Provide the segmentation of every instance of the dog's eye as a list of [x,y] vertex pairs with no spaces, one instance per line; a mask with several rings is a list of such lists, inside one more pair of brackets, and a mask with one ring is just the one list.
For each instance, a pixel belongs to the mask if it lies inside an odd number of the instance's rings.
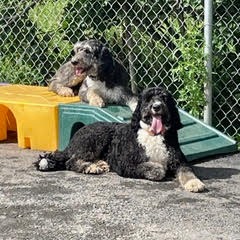
[[84,49],[84,52],[88,54],[90,54],[92,52],[88,49]]
[[168,97],[167,94],[163,94],[161,97],[161,98],[163,101],[167,101]]
[[162,96],[162,100],[166,102],[167,101],[167,97],[168,96],[164,95]]
[[81,47],[80,47],[76,49],[76,52],[79,52],[83,50]]

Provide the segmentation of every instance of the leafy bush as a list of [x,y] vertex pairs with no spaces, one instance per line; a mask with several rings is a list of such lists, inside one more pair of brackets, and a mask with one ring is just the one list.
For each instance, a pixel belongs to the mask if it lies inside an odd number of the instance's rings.
[[14,61],[13,58],[9,58],[5,58],[0,60],[0,78],[2,82],[5,82],[15,84],[37,85],[39,85],[43,84],[42,80],[43,81],[41,73],[37,71],[37,70],[28,65],[24,62],[17,60],[19,61]]
[[[181,35],[179,23],[176,19],[171,19],[172,27],[176,33],[171,38],[173,42],[176,46],[176,50],[172,55],[173,59],[178,63],[172,68],[173,79],[179,87],[179,96],[178,100],[180,105],[181,106],[195,116],[201,118],[203,117],[203,107],[205,106],[206,102],[204,94],[204,84],[207,80],[207,74],[204,61],[204,49],[202,35],[203,27],[203,23],[199,21],[195,20],[189,16],[185,21],[186,27],[185,35]],[[180,58],[174,54],[180,51]]]
[[[147,86],[156,86],[163,83],[178,99],[180,106],[194,115],[202,118],[203,107],[205,103],[203,87],[206,80],[206,75],[203,50],[203,18],[203,4],[196,0],[176,1],[163,1],[137,0],[133,1],[97,0],[31,0],[27,1],[17,0],[0,0],[0,81],[38,85],[46,85],[45,81],[53,75],[60,65],[70,58],[73,43],[89,38],[96,38],[109,45],[117,59],[121,61],[129,71],[139,90]],[[214,30],[213,45],[214,49],[213,68],[215,72],[213,76],[213,122],[218,128],[232,135],[237,135],[239,128],[239,74],[240,64],[239,55],[240,47],[239,43],[240,33],[238,26],[240,15],[236,13],[240,6],[238,0],[219,0],[214,3]]]

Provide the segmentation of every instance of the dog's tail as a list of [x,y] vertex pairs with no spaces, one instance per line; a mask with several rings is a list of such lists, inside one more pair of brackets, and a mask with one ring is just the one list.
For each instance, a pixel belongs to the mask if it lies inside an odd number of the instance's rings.
[[69,159],[67,155],[64,151],[58,151],[57,149],[57,151],[49,153],[45,153],[44,155],[39,155],[39,157],[38,159],[34,164],[38,171],[51,171],[62,170],[66,170],[66,161]]

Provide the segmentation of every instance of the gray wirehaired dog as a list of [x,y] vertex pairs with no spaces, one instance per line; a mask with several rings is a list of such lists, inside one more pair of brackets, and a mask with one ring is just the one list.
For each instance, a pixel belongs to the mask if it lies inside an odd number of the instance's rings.
[[107,104],[113,104],[128,105],[133,111],[137,104],[137,98],[128,87],[129,79],[129,75],[123,66],[115,59],[113,57],[109,49],[100,42],[96,40],[86,40],[81,42],[77,42],[74,46],[74,50],[75,54],[70,61],[64,64],[56,73],[50,81],[49,89],[61,96],[73,96],[78,94],[81,100],[94,106],[103,107]]

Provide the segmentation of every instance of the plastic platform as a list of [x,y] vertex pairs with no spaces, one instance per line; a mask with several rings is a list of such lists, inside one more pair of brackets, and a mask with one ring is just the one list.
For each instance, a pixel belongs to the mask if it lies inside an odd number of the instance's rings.
[[227,153],[236,152],[238,148],[237,146],[237,142],[232,139],[214,128],[204,123],[198,119],[192,116],[183,110],[179,109],[181,121],[184,127],[178,131],[181,148],[184,153],[189,161],[215,155]]
[[[179,139],[182,150],[189,161],[213,155],[233,152],[237,151],[237,145],[235,141],[213,128],[198,120],[179,108],[180,117],[184,127],[179,130]],[[66,147],[74,133],[83,125],[90,124],[97,121],[116,122],[129,122],[132,114],[128,107],[118,106],[109,106],[105,108],[99,108],[80,103],[72,103],[68,104],[59,104],[59,149],[62,150]]]
[[103,108],[96,107],[81,103],[74,103],[72,104],[60,104],[59,107],[59,149],[62,150],[66,147],[74,133],[83,125],[88,125],[92,123],[101,121],[108,122],[128,122],[132,115],[132,113],[129,108],[125,106],[121,106],[111,105],[107,107]]
[[4,140],[7,139],[7,131],[16,131],[17,133],[18,146],[22,148],[27,148],[50,151],[58,149],[58,107],[59,103],[66,103],[79,101],[78,97],[67,98],[58,96],[52,92],[49,92],[47,87],[19,85],[0,85],[0,140]]

